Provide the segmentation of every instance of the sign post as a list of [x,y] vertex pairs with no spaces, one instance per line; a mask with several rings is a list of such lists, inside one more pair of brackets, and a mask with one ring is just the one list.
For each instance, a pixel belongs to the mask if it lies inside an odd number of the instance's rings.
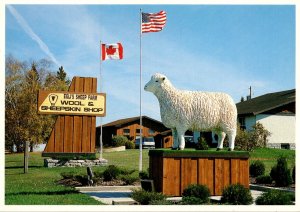
[[24,172],[25,174],[28,173],[28,165],[29,161],[28,163],[29,158],[29,154],[28,150],[29,146],[29,141],[25,141],[24,144]]

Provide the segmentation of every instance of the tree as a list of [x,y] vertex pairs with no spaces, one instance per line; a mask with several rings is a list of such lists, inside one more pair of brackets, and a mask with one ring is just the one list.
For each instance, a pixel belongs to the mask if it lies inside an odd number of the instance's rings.
[[[28,63],[19,61],[12,56],[8,56],[6,59],[6,64],[5,68],[6,76],[5,99],[5,144],[6,148],[11,150],[15,144],[18,152],[22,152],[24,147],[23,146],[23,141],[30,141],[31,151],[35,145],[42,143],[48,140],[56,116],[46,115],[37,115],[37,95],[39,89],[56,90],[67,90],[68,86],[66,83],[67,80],[60,80],[54,73],[49,70],[52,66],[50,62],[46,60],[33,61],[28,66]],[[66,75],[62,78],[66,79]]]
[[24,80],[24,75],[23,71],[26,66],[25,63],[20,62],[10,55],[6,57],[5,70],[6,77],[5,84],[5,148],[12,150],[14,144],[16,145],[18,153],[22,151],[22,145],[23,145],[22,141],[25,136],[25,133],[22,128],[23,122],[22,114],[24,112],[20,106],[21,104],[22,83]]
[[59,71],[57,71],[57,73],[56,78],[63,82],[65,82],[65,84],[69,85],[70,83],[70,81],[67,77],[67,75],[65,71],[64,70],[63,66],[61,66],[60,68],[59,66]]
[[24,121],[23,126],[26,134],[26,138],[30,143],[30,149],[32,152],[34,145],[41,143],[42,143],[43,139],[41,136],[41,131],[43,123],[42,120],[37,113],[37,94],[39,90],[42,86],[39,73],[37,70],[37,64],[33,62],[31,65],[31,69],[26,72],[25,75],[25,80],[23,85],[23,89],[21,97],[23,105],[28,109],[24,111],[23,116],[27,118]]

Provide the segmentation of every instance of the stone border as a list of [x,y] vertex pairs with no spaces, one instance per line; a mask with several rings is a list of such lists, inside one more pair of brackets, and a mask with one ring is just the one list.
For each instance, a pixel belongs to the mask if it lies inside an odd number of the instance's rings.
[[79,167],[96,166],[106,166],[108,163],[109,162],[105,159],[87,160],[63,160],[48,158],[49,159],[44,159],[44,167],[52,168],[53,167]]

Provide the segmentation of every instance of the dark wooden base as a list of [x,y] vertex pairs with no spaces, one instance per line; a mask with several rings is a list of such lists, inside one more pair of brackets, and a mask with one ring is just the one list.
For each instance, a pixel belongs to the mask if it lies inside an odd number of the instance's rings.
[[243,185],[247,188],[249,188],[249,153],[245,151],[234,151],[230,152],[226,150],[221,151],[209,150],[181,150],[159,149],[149,151],[150,162],[149,167],[150,177],[154,182],[155,191],[171,196],[181,196],[184,189],[191,184],[203,184],[208,186],[212,195],[221,195],[223,188],[231,184],[239,183]]

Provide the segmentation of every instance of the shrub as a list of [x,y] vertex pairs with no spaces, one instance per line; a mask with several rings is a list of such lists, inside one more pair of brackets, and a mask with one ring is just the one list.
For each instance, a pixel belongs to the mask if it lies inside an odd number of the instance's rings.
[[268,139],[268,137],[272,134],[267,130],[265,129],[263,125],[259,122],[256,123],[256,124],[252,126],[253,132],[253,136],[252,134],[254,141],[255,139],[256,147],[266,147]]
[[133,174],[136,170],[132,169],[122,168],[118,168],[120,173],[120,175],[129,175]]
[[251,176],[256,177],[262,175],[264,175],[265,170],[265,166],[263,162],[259,160],[257,160],[252,163],[251,164],[249,168],[250,174]]
[[113,136],[112,139],[112,146],[117,147],[121,146],[125,146],[126,142],[127,142],[129,141],[127,137],[118,135],[119,136]]
[[273,180],[272,180],[271,176],[267,175],[261,175],[256,178],[256,183],[261,184],[271,184]]
[[296,183],[295,180],[295,165],[292,171],[292,178],[294,183]]
[[140,171],[139,174],[139,178],[142,179],[150,179],[149,174],[147,171]]
[[209,203],[209,201],[207,202],[203,202],[203,200],[199,198],[192,196],[191,197],[187,196],[188,197],[182,197],[182,201],[179,203],[182,205],[199,205],[207,203]]
[[[185,142],[185,148],[196,148],[196,143],[191,139],[186,139]],[[199,141],[199,138],[198,139]]]
[[241,129],[238,125],[237,128],[237,134],[235,140],[235,148],[239,150],[244,150],[249,151],[253,150],[254,146],[252,145],[254,144],[252,140],[251,139],[250,133],[245,130]]
[[173,205],[174,203],[168,200],[164,199],[160,200],[151,200],[149,203],[149,205]]
[[132,141],[127,140],[129,141],[125,142],[125,145],[126,149],[135,149],[135,143]]
[[151,203],[149,202],[161,201],[166,200],[166,196],[161,193],[155,192],[150,192],[143,190],[133,190],[131,194],[131,198],[138,202],[139,204],[144,205],[148,205]]
[[183,190],[182,197],[182,203],[185,204],[198,204],[209,203],[210,192],[208,187],[205,185],[192,184]]
[[223,191],[222,194],[221,202],[229,204],[238,205],[248,205],[253,203],[253,198],[252,198],[250,190],[244,187],[243,185],[239,184],[228,185]]
[[94,173],[94,178],[103,178],[103,171],[96,170],[92,173]]
[[114,165],[109,165],[105,170],[103,173],[104,182],[105,181],[110,181],[114,179],[118,179],[116,178],[120,175],[121,171],[119,168]]
[[88,179],[87,175],[83,175],[85,174],[81,175],[78,175],[74,176],[74,178],[73,179],[80,183],[82,184],[80,185],[88,185]]
[[277,159],[277,163],[271,170],[270,175],[275,182],[275,185],[278,186],[289,186],[292,182],[291,174],[290,173],[290,169],[288,169],[287,165],[287,161],[286,157],[281,156]]
[[241,129],[239,125],[237,127],[237,134],[235,139],[235,143],[236,149],[249,151],[253,151],[255,147],[256,148],[261,147],[266,147],[267,141],[268,141],[268,137],[271,135],[269,131],[265,129],[263,125],[261,123],[257,122],[256,124],[252,126],[252,130],[250,131],[248,131]]
[[277,190],[271,190],[269,191],[264,193],[256,199],[255,203],[257,204],[255,205],[289,205],[293,204],[291,200],[291,195],[286,192],[281,191]]
[[295,201],[295,193],[293,192],[285,192],[290,198],[291,201]]
[[198,143],[197,143],[195,148],[198,150],[208,150],[209,148],[208,144],[207,143],[203,137],[199,137],[198,139]]
[[74,177],[76,174],[76,172],[72,171],[70,172],[63,172],[59,174],[64,178],[62,179],[70,179],[74,178]]
[[119,178],[126,184],[124,185],[131,185],[138,181],[139,179],[138,177],[130,175],[123,175]]

